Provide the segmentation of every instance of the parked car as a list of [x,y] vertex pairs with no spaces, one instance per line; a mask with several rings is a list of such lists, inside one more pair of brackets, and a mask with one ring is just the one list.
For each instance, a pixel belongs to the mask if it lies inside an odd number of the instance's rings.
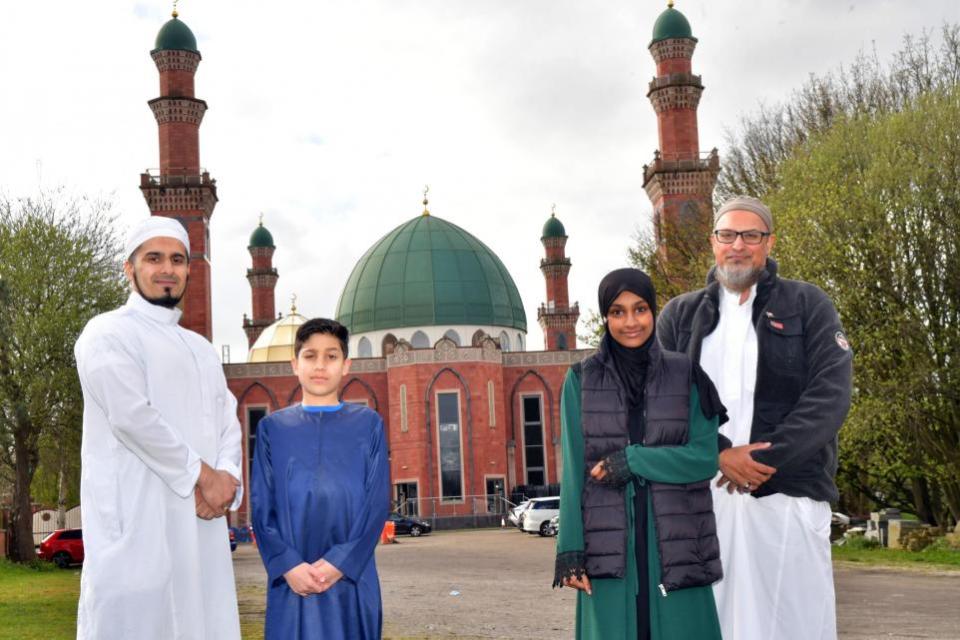
[[66,568],[72,564],[82,563],[84,559],[84,552],[82,536],[82,529],[59,529],[45,537],[39,545],[38,556],[42,559],[51,561],[61,568]]
[[541,535],[546,536],[557,536],[559,529],[559,514],[550,519],[547,524],[545,528],[541,526]]
[[409,517],[404,517],[397,513],[391,513],[388,520],[394,522],[395,526],[395,532],[397,535],[404,534],[408,534],[414,537],[417,537],[423,534],[429,534],[432,530],[432,526],[427,522],[417,519]]
[[547,535],[550,520],[555,516],[559,516],[559,508],[560,498],[556,496],[554,497],[548,497],[532,499],[529,508],[523,513],[522,530],[531,533],[540,533],[540,535]]
[[230,546],[231,552],[235,551],[237,547],[237,543],[236,534],[233,528],[229,528],[229,536]]
[[510,511],[507,518],[509,522],[515,526],[520,527],[520,516],[530,504],[530,499],[523,501],[513,508]]

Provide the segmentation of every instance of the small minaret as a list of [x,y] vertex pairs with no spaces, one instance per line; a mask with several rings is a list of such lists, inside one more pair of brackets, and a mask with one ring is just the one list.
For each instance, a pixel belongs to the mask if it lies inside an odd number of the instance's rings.
[[565,247],[568,237],[561,222],[552,210],[550,217],[543,226],[541,241],[544,245],[546,256],[541,262],[540,268],[544,275],[546,286],[546,303],[541,305],[538,310],[538,321],[543,331],[546,351],[576,349],[576,326],[579,316],[579,303],[569,304],[568,285],[568,275],[571,265],[570,259],[565,256]]
[[644,166],[644,187],[654,207],[654,231],[662,249],[667,241],[668,223],[672,223],[678,229],[687,229],[698,236],[707,232],[702,226],[710,224],[712,217],[712,196],[720,166],[716,148],[705,154],[700,154],[697,114],[697,109],[703,88],[700,76],[692,74],[692,57],[697,41],[686,18],[674,8],[671,0],[667,8],[656,20],[649,49],[656,63],[656,76],[649,84],[648,96],[657,115],[660,150],[654,152],[653,164]]
[[201,58],[194,35],[173,10],[172,18],[159,31],[151,55],[159,72],[161,96],[148,102],[158,123],[159,139],[159,169],[142,173],[140,187],[152,214],[174,218],[180,221],[188,231],[191,247],[189,284],[182,303],[181,325],[198,333],[210,340],[212,336],[212,320],[209,221],[217,201],[216,182],[199,165],[199,126],[208,105],[194,96],[194,76]]
[[276,320],[275,307],[275,288],[278,278],[278,273],[271,263],[275,248],[273,238],[269,231],[264,227],[261,214],[260,223],[251,235],[248,248],[252,259],[252,268],[247,270],[247,278],[251,286],[252,304],[252,320],[244,314],[243,327],[248,339],[248,347],[252,347],[254,343],[264,329]]

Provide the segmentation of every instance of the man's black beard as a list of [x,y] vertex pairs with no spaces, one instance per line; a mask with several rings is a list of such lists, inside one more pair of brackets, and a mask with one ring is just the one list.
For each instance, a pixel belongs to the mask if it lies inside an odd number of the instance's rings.
[[140,296],[149,303],[166,308],[171,309],[175,307],[179,303],[186,291],[186,286],[189,281],[189,276],[186,277],[183,292],[180,296],[174,297],[168,287],[164,289],[165,294],[160,297],[149,297],[142,291],[136,271],[134,271],[133,276],[135,289]]

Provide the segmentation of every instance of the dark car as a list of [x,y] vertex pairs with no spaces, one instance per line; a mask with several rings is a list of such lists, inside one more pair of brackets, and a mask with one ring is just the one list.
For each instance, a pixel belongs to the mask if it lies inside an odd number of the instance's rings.
[[431,533],[432,527],[429,523],[416,519],[402,516],[396,513],[391,513],[388,520],[395,524],[395,532],[397,535],[404,534],[408,534],[414,537],[417,537],[423,534]]
[[82,529],[61,529],[53,532],[43,539],[39,546],[38,556],[42,559],[54,562],[58,567],[66,568],[72,564],[82,563],[84,559],[84,552],[82,536]]
[[237,547],[237,542],[235,530],[231,527],[229,530],[229,536],[230,546],[231,552],[235,551]]

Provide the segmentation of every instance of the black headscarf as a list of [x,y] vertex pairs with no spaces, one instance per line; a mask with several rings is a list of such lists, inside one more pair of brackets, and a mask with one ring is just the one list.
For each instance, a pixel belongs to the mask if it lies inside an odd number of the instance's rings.
[[[602,348],[609,354],[620,379],[630,406],[637,407],[642,405],[650,347],[655,341],[656,295],[654,286],[649,276],[640,270],[631,268],[623,268],[611,272],[602,279],[598,289],[598,299],[600,312],[604,320],[605,332],[602,341]],[[623,291],[629,291],[643,298],[647,303],[654,317],[654,329],[648,339],[643,345],[633,348],[623,346],[612,338],[605,319],[613,302]]]

